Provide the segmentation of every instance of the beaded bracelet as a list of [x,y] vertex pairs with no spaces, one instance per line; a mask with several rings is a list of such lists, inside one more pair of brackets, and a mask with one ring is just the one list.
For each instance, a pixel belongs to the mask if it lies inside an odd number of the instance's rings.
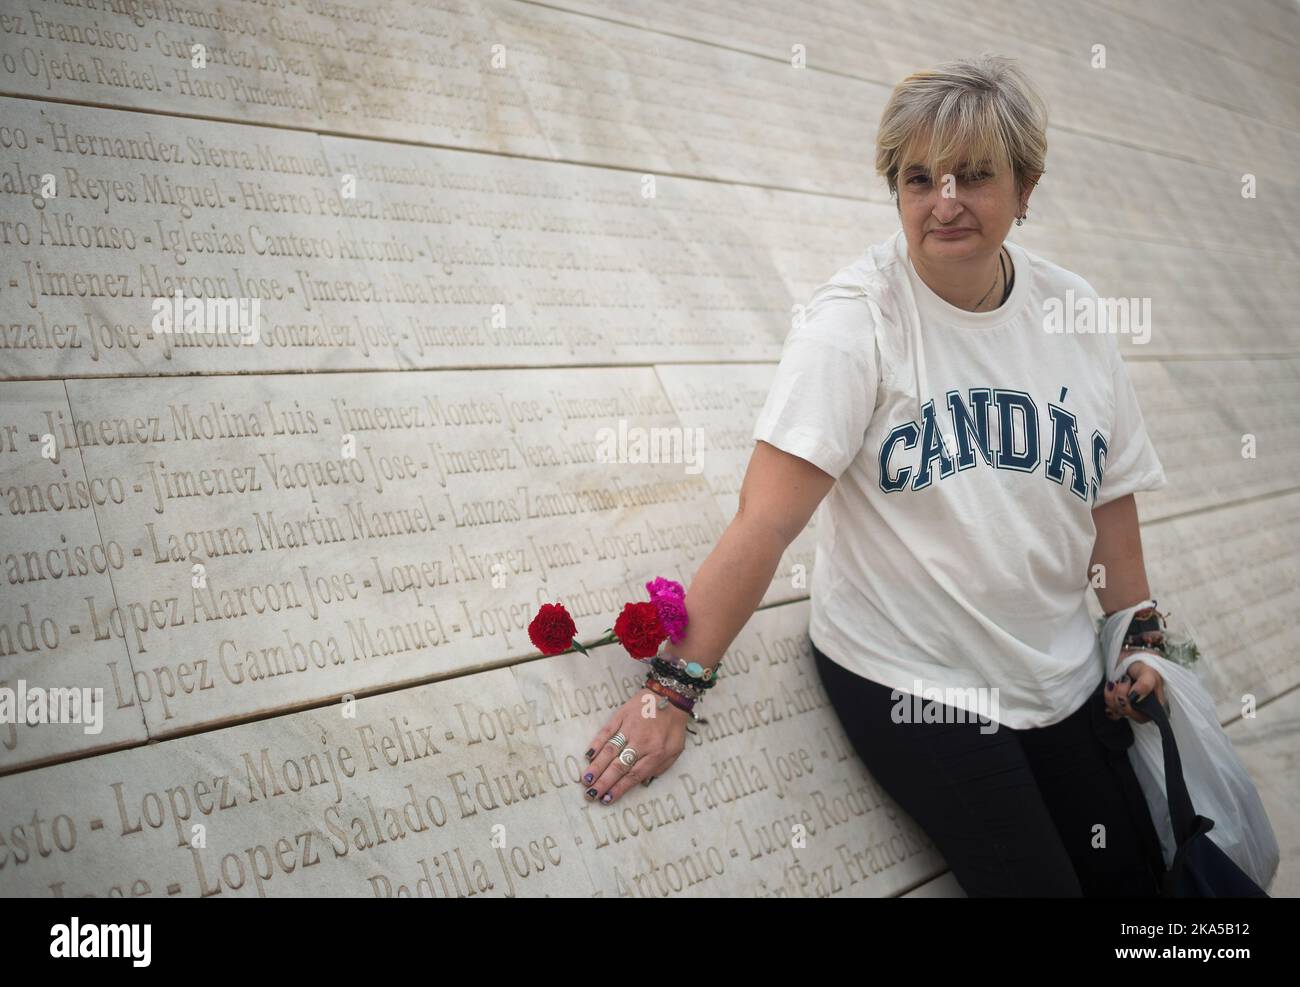
[[1153,599],[1151,607],[1144,608],[1135,612],[1124,636],[1124,647],[1149,650],[1164,654],[1166,650],[1166,636],[1161,620],[1168,615],[1160,612],[1155,605],[1156,601]]
[[689,699],[682,696],[674,690],[668,688],[651,678],[647,678],[644,687],[662,697],[675,706],[689,713],[698,720],[698,716],[694,711],[695,701]]
[[670,667],[684,673],[691,678],[706,682],[710,682],[716,679],[717,669],[721,663],[711,669],[693,661],[687,661],[669,653],[665,653],[655,656],[654,660],[663,662]]
[[648,676],[667,688],[677,692],[690,700],[697,701],[703,698],[703,693],[691,686],[682,684],[677,680],[657,672],[651,671]]
[[651,662],[652,667],[657,671],[663,674],[694,688],[705,690],[713,688],[717,683],[717,678],[706,679],[690,676],[682,666],[672,664],[656,656]]
[[667,699],[676,700],[679,706],[684,709],[693,708],[699,698],[684,692],[674,684],[663,682],[653,678],[648,678],[646,685],[654,688]]

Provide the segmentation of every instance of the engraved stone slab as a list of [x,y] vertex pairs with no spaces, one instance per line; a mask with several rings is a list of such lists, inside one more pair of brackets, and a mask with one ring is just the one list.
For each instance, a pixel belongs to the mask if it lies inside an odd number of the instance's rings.
[[207,5],[137,4],[42,5],[9,11],[3,28],[5,48],[14,57],[0,61],[0,83],[6,91],[33,96],[229,119],[246,119],[291,126],[316,126],[322,115],[315,52],[317,47],[345,41],[311,13],[312,0],[272,0],[267,5],[211,8]]
[[0,778],[0,893],[7,896],[240,897],[342,896],[435,898],[585,896],[593,892],[582,849],[575,840],[561,803],[580,798],[576,760],[539,743],[533,711],[522,702],[506,669],[337,705]]
[[[777,338],[782,341],[792,324],[794,304],[805,304],[812,290],[875,243],[884,240],[899,229],[898,215],[892,203],[809,195],[766,188],[734,186],[735,199],[711,199],[708,209],[696,209],[676,214],[683,223],[680,237],[728,269],[728,278],[749,278],[760,284],[771,279],[782,282],[788,293],[780,312],[771,313],[781,320]],[[753,253],[740,253],[746,241],[752,245]]]
[[[1135,315],[1149,328],[1149,341],[1139,347],[1145,357],[1191,353],[1230,356],[1291,352],[1300,349],[1300,329],[1285,293],[1277,289],[1300,278],[1300,265],[1294,257],[1272,257],[1158,242],[1152,243],[1113,237],[1082,231],[1032,230],[1027,223],[1015,240],[1057,264],[1086,278],[1102,298],[1136,299]],[[1121,345],[1132,346],[1139,333],[1121,333]],[[1150,308],[1141,307],[1145,298]]]
[[[706,477],[724,519],[729,522],[736,514],[745,473],[754,450],[753,425],[765,401],[776,366],[770,364],[735,364],[727,365],[661,365],[655,369],[684,427],[697,430],[702,440]],[[808,596],[815,559],[817,510],[807,526],[785,551],[760,605],[786,602]]]
[[143,707],[152,737],[473,669],[535,652],[525,630],[540,603],[564,600],[590,641],[610,625],[625,601],[646,599],[643,582],[660,575],[686,583],[721,534],[723,522],[652,369],[592,369],[163,378],[145,388],[127,379],[69,381],[76,426],[65,441],[79,440],[89,474],[114,478],[124,494],[96,511],[103,537],[120,545],[127,562],[114,576],[120,620],[114,627],[135,660],[138,686],[122,685],[121,707]]
[[[1059,52],[1042,49],[1026,50],[1021,64],[1043,93],[1055,119],[1076,129],[1108,140],[1146,148],[1186,160],[1207,162],[1226,169],[1239,168],[1236,149],[1251,147],[1252,165],[1260,172],[1278,177],[1291,173],[1286,158],[1288,148],[1296,147],[1296,137],[1275,126],[1261,126],[1258,119],[1219,105],[1194,98],[1174,88],[1154,86],[1130,74],[1092,66],[1089,46],[1080,45],[1076,58],[1062,58]],[[1195,135],[1206,132],[1216,134],[1215,147],[1201,142]],[[1135,90],[1143,93],[1140,100],[1133,99]]]
[[483,8],[490,12],[492,39],[504,45],[555,157],[818,192],[852,193],[861,186],[865,162],[870,160],[871,102],[867,84],[835,74],[809,71],[797,65],[790,37],[782,38],[772,57],[763,58],[572,14],[530,4],[491,2]]
[[1165,489],[1140,494],[1143,521],[1291,490],[1300,471],[1300,358],[1279,359],[1128,361],[1126,367],[1141,402],[1145,424],[1160,457],[1169,482]]
[[[324,149],[337,177],[354,182],[357,236],[387,246],[370,268],[382,283],[400,285],[388,302],[405,365],[428,368],[449,366],[637,363],[665,359],[764,359],[779,351],[781,323],[766,316],[789,308],[782,279],[773,277],[769,252],[778,245],[748,225],[747,199],[721,184],[631,172],[328,137]],[[768,209],[787,224],[804,197],[786,194],[784,206]]]
[[[864,115],[874,125],[891,88],[907,75],[957,55],[942,32],[958,17],[963,25],[963,51],[993,50],[1013,54],[1048,101],[1053,123],[1128,144],[1147,147],[1190,160],[1208,159],[1232,169],[1238,166],[1230,149],[1251,146],[1261,169],[1275,175],[1289,174],[1296,154],[1293,106],[1286,98],[1295,80],[1294,59],[1282,37],[1259,32],[1262,53],[1270,48],[1282,59],[1278,72],[1252,72],[1246,59],[1226,59],[1214,52],[1176,40],[1166,27],[1188,19],[1116,9],[1075,8],[1065,4],[1012,4],[993,12],[977,4],[924,6],[873,3],[866,6],[795,3],[767,9],[756,19],[739,3],[702,5],[673,0],[647,8],[631,0],[563,0],[558,6],[632,24],[647,30],[710,42],[773,59],[789,59],[793,44],[802,45],[809,68],[876,83],[879,103]],[[1106,43],[1109,56],[1104,70],[1091,65],[1093,41]],[[1204,76],[1216,70],[1232,80],[1227,97]],[[1203,146],[1194,136],[1203,131],[1217,134],[1216,147]],[[1279,86],[1280,96],[1258,96],[1254,93]],[[1245,26],[1234,23],[1227,34],[1239,38]],[[1191,66],[1179,62],[1188,52],[1196,54]],[[1152,23],[1144,36],[1138,15]],[[863,30],[863,16],[870,16],[871,30]]]
[[[1295,180],[1292,173],[1256,175],[1257,199],[1243,198],[1241,170],[1210,167],[1156,152],[1108,142],[1102,138],[1053,128],[1049,130],[1048,171],[1030,199],[1029,221],[1017,233],[1049,225],[1141,240],[1161,239],[1262,257],[1285,255],[1294,258],[1298,249],[1291,231],[1300,215],[1300,200],[1283,180]],[[1267,211],[1257,208],[1260,199],[1271,204]]]
[[[637,785],[613,804],[564,802],[580,835],[594,884],[603,896],[666,897],[692,896],[763,897],[888,896],[922,882],[946,869],[932,843],[869,776],[839,725],[813,663],[807,630],[808,604],[804,601],[758,611],[724,657],[721,682],[699,708],[708,724],[693,723],[682,756],[648,786]],[[581,755],[596,732],[644,680],[644,669],[615,644],[586,657],[576,654],[511,666],[526,701],[538,703],[543,726],[538,735],[556,750]]]
[[11,142],[20,146],[0,173],[6,195],[0,201],[0,302],[4,331],[0,362],[2,375],[38,377],[95,375],[396,368],[398,364],[381,306],[394,287],[367,276],[367,258],[383,253],[383,244],[351,234],[346,204],[315,135],[7,98],[0,103]]
[[[860,184],[861,161],[869,159],[867,127],[843,128],[843,106],[862,106],[863,83],[834,74],[794,68],[784,41],[779,62],[568,13],[501,0],[449,9],[408,2],[342,5],[311,0],[273,0],[262,9],[208,11],[141,5],[132,15],[72,9],[15,12],[4,36],[19,52],[0,74],[0,89],[13,93],[517,154],[615,165],[821,191],[848,191]],[[202,45],[206,66],[196,68],[194,44]]]
[[[9,180],[29,193],[7,199],[8,261],[0,281],[6,314],[2,371],[11,376],[309,369],[738,358],[771,356],[774,315],[785,305],[777,285],[805,278],[818,281],[897,224],[891,208],[661,177],[648,201],[641,175],[332,139],[332,175],[313,136],[184,121],[183,168],[103,157],[110,152],[154,154],[156,117],[9,100],[28,121],[20,139],[31,148],[62,148],[67,152],[24,153]],[[1241,348],[1271,352],[1294,331],[1276,303],[1266,310],[1267,279],[1294,275],[1294,260],[1248,255],[1212,256],[1167,245],[1163,270],[1150,270],[1152,245],[1095,235],[1091,254],[1080,257],[1074,239],[1038,229],[1030,245],[1079,270],[1102,268],[1104,290],[1152,295],[1157,347],[1223,349],[1225,328],[1205,325],[1207,311],[1231,325]],[[258,306],[265,330],[254,346],[229,333],[155,334],[153,300],[178,289],[203,300]],[[1179,266],[1241,267],[1242,278],[1259,280],[1244,326],[1238,297],[1205,298],[1203,309],[1185,304]],[[592,254],[592,216],[606,215],[607,247]],[[1122,276],[1106,277],[1107,253],[1132,251]],[[121,145],[109,123],[135,126],[134,145]],[[33,191],[48,174],[57,194],[47,201]],[[337,196],[343,180],[359,181],[359,198]],[[83,262],[107,253],[120,258],[104,268]],[[496,228],[506,215],[515,228],[505,239]],[[553,212],[537,214],[537,200],[553,202]]]
[[1236,17],[1234,11],[1209,5],[1198,9],[1198,16],[1179,21],[1173,15],[1182,10],[1177,0],[1153,0],[1144,14],[1147,20],[1157,25],[1176,23],[1177,35],[1191,38],[1211,47],[1220,47],[1225,39],[1235,37],[1240,32],[1246,43],[1233,46],[1233,53],[1243,64],[1259,68],[1278,77],[1287,77],[1295,68],[1293,37],[1297,28],[1295,11],[1283,5],[1262,4],[1245,23]]
[[[1108,70],[1131,78],[1135,85],[1169,88],[1174,79],[1179,93],[1231,106],[1251,116],[1261,117],[1281,126],[1292,126],[1295,99],[1287,100],[1295,66],[1285,18],[1273,16],[1285,9],[1262,5],[1253,11],[1249,21],[1230,20],[1230,13],[1211,6],[1197,6],[1195,17],[1186,17],[1187,8],[1157,0],[1137,7],[1109,6],[1102,8],[1064,4],[1036,5],[1028,0],[1013,0],[994,9],[982,7],[972,0],[960,0],[945,8],[952,16],[976,19],[980,27],[1026,44],[1059,51],[1074,51],[1080,38],[1105,39]],[[1291,16],[1290,34],[1297,28]]]
[[[0,387],[0,625],[0,727],[0,773],[75,754],[84,754],[146,740],[145,727],[138,709],[117,710],[113,702],[113,680],[131,680],[130,660],[121,640],[110,635],[100,618],[113,610],[114,598],[110,574],[124,564],[115,545],[101,545],[93,508],[94,501],[114,496],[113,478],[84,472],[80,454],[49,437],[57,434],[52,422],[71,417],[62,381],[7,383]],[[75,690],[76,696],[62,691],[69,705],[47,706],[48,690]]]

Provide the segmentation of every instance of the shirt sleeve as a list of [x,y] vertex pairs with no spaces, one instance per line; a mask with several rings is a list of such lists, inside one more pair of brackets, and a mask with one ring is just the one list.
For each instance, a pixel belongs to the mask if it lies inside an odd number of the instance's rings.
[[861,450],[876,401],[878,360],[872,312],[859,288],[828,283],[815,290],[805,310],[803,321],[789,332],[765,403],[754,426],[752,437],[808,461],[837,480]]
[[1167,480],[1161,463],[1147,432],[1135,389],[1132,383],[1115,337],[1108,334],[1106,345],[1110,357],[1114,406],[1113,424],[1107,445],[1098,493],[1093,508],[1099,507],[1113,500],[1141,490],[1152,491],[1166,486]]

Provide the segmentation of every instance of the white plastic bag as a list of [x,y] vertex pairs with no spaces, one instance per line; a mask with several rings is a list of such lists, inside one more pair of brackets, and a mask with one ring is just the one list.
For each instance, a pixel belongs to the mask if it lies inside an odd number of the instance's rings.
[[[1136,652],[1119,661],[1124,636],[1136,610],[1155,605],[1148,599],[1108,617],[1101,630],[1101,645],[1109,680],[1117,681],[1134,661],[1142,661],[1159,673],[1193,811],[1215,822],[1207,836],[1261,887],[1268,890],[1279,864],[1279,847],[1258,792],[1220,724],[1213,700],[1192,670],[1152,652]],[[1130,719],[1135,741],[1128,754],[1148,804],[1168,867],[1172,862],[1176,847],[1165,788],[1164,759],[1160,731],[1153,722],[1140,723]]]

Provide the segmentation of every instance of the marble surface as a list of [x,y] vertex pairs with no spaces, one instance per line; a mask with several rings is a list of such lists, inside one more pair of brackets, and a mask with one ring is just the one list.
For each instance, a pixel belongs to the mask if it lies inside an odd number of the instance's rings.
[[670,771],[607,807],[584,799],[580,779],[591,734],[637,689],[641,670],[618,646],[527,662],[443,681],[0,778],[0,894],[69,897],[83,895],[214,897],[354,896],[371,897],[856,897],[889,895],[920,884],[945,870],[931,843],[865,773],[831,709],[810,657],[805,602],[759,611],[724,658],[726,689]]
[[576,797],[576,762],[539,744],[535,727],[507,668],[465,678],[318,709],[0,779],[0,833],[0,895],[239,898],[243,897],[333,896],[442,898],[588,896],[593,890],[584,853],[574,840],[561,802]]
[[[118,542],[100,539],[94,502],[118,496],[119,486],[113,475],[86,471],[78,448],[64,445],[59,424],[72,419],[64,383],[59,380],[0,384],[0,629],[0,685],[14,705],[0,720],[0,774],[61,757],[87,755],[125,745],[142,743],[147,735],[139,708],[120,708],[116,697],[133,686],[131,661],[119,632],[123,618],[111,578],[124,567],[126,553]],[[44,702],[53,689],[68,699],[53,709]],[[37,696],[36,707],[22,698]]]
[[[883,186],[869,174],[870,136],[892,85],[911,71],[956,54],[941,29],[962,7],[932,3],[870,5],[874,31],[860,31],[860,4],[761,4],[762,16],[735,0],[701,7],[673,0],[647,12],[638,3],[571,0],[545,6],[505,0],[433,9],[405,0],[361,8],[279,1],[208,18],[184,30],[142,7],[137,17],[73,8],[15,13],[10,37],[25,39],[26,56],[0,75],[0,90],[18,94],[538,158],[565,160],[885,200]],[[992,11],[972,8],[964,26],[969,46],[1003,51],[1022,61],[1052,106],[1052,173],[1040,191],[1036,220],[1084,226],[1099,218],[1139,239],[1156,234],[1194,242],[1201,236],[1296,254],[1289,231],[1300,217],[1294,195],[1296,83],[1286,25],[1235,24],[1229,39],[1254,38],[1230,51],[1182,33],[1219,16],[1199,10],[1196,23],[1099,4],[1077,9],[1018,1]],[[98,19],[109,29],[103,50],[56,40]],[[1257,176],[1267,210],[1237,195],[1243,170]],[[1108,167],[1082,174],[1067,163],[1100,156]],[[1106,44],[1106,68],[1092,67],[1092,44]],[[205,67],[195,67],[194,44],[202,45]],[[862,126],[844,128],[845,106]],[[1218,135],[1211,143],[1193,136],[1205,130]],[[1110,198],[1091,198],[1099,181]],[[1235,149],[1253,149],[1245,165]]]
[[[644,582],[660,575],[686,584],[725,526],[703,477],[693,435],[684,433],[651,368],[590,368],[578,371],[507,370],[159,379],[146,389],[127,379],[74,380],[67,383],[89,473],[116,476],[125,495],[95,509],[102,535],[124,546],[125,564],[113,576],[120,608],[135,615],[122,634],[133,663],[151,686],[123,700],[141,705],[152,737],[470,670],[536,653],[525,631],[540,603],[565,601],[590,640],[610,625],[625,601],[645,599]],[[119,432],[123,419],[143,427]],[[190,688],[176,685],[188,669]]]
[[392,287],[369,277],[365,260],[372,245],[354,237],[342,193],[329,169],[319,138],[312,134],[18,99],[0,99],[7,128],[27,145],[0,178],[24,190],[4,197],[2,218],[14,249],[0,251],[0,295],[6,331],[1,374],[10,378],[260,372],[297,369],[395,369],[400,365],[382,303]]
[[[802,44],[808,65],[888,88],[909,73],[966,53],[990,50],[1017,58],[1042,90],[1060,127],[1193,160],[1201,157],[1234,168],[1233,140],[1249,141],[1272,171],[1287,172],[1286,149],[1295,146],[1294,39],[1300,28],[1293,12],[1264,11],[1248,28],[1237,18],[1216,32],[1205,27],[1224,20],[1225,13],[1199,1],[1195,10],[1164,0],[1156,9],[1109,3],[1035,5],[1029,0],[1014,0],[995,9],[972,2],[952,4],[939,0],[861,4],[846,0],[827,3],[724,0],[706,5],[670,0],[649,11],[634,0],[559,0],[557,6],[675,36],[727,46],[777,61],[790,59],[792,46]],[[1213,149],[1197,142],[1186,122],[1194,117],[1224,136],[1224,143]],[[1094,44],[1106,46],[1106,67],[1092,67]],[[955,22],[961,25],[962,41],[955,44],[948,33]],[[872,30],[862,30],[863,11],[869,11]]]
[[[1112,296],[1151,300],[1151,341],[1120,343],[1170,485],[1138,499],[1148,579],[1172,623],[1202,646],[1200,672],[1274,816],[1285,860],[1274,894],[1294,894],[1296,686],[1300,329],[1289,287],[1300,273],[1298,13],[1264,2],[1245,21],[1206,1],[977,6],[972,0],[662,3],[490,0],[473,4],[267,2],[194,6],[38,4],[5,11],[0,31],[0,687],[101,691],[102,724],[0,722],[0,894],[232,896],[961,896],[937,851],[862,769],[819,686],[806,633],[818,515],[786,551],[756,612],[726,654],[724,683],[669,774],[606,808],[581,798],[582,751],[641,678],[619,648],[539,659],[524,629],[540,602],[566,601],[592,638],[657,575],[688,583],[735,513],[759,412],[796,304],[899,223],[873,165],[875,129],[891,88],[910,72],[972,50],[1016,57],[1050,103],[1048,171],[1013,239]],[[256,305],[257,335],[218,330]],[[179,288],[179,333],[155,321]],[[1238,719],[1243,694],[1257,698],[1260,716]],[[668,452],[656,462],[637,451],[642,438]]]
[[[641,363],[652,360],[769,359],[780,350],[789,281],[798,273],[779,254],[796,230],[790,219],[804,197],[785,192],[759,208],[739,190],[713,182],[638,173],[325,136],[324,151],[336,176],[355,178],[355,231],[359,237],[387,248],[368,265],[377,281],[404,285],[386,304],[404,367]],[[806,263],[834,264],[846,220],[824,207],[809,215]],[[767,222],[763,228],[752,225],[755,212]]]

